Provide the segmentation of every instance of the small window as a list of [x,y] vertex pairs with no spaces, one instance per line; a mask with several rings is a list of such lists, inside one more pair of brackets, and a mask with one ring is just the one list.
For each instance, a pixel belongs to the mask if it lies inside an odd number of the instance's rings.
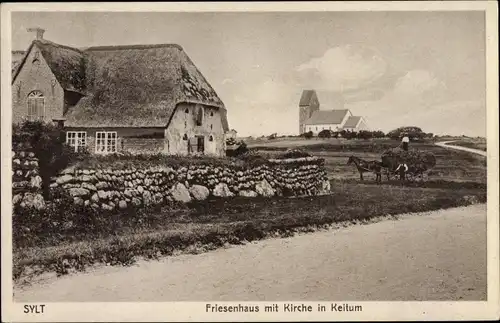
[[43,93],[39,91],[34,91],[30,93],[29,92],[27,100],[28,108],[28,120],[32,121],[39,120],[43,120],[45,115],[44,98]]
[[210,128],[212,131],[213,129],[213,125],[211,123]]
[[211,110],[210,115],[212,118],[214,114],[213,115],[213,111],[212,112]]
[[95,149],[96,153],[115,153],[117,150],[117,132],[96,132],[96,145]]
[[188,138],[187,134],[184,134],[183,139],[184,140],[188,140]]
[[71,147],[73,147],[75,152],[81,151],[86,147],[87,139],[87,133],[84,131],[70,131],[66,133],[66,143]]
[[202,106],[198,106],[197,108],[196,115],[196,126],[202,126],[204,117],[204,108]]
[[212,142],[213,141],[213,137],[211,134],[209,137],[209,141]]
[[39,52],[35,52],[34,57],[32,62],[33,64],[37,64],[38,65],[40,61],[39,58]]
[[185,111],[186,114],[190,113],[189,112],[189,108],[186,108]]

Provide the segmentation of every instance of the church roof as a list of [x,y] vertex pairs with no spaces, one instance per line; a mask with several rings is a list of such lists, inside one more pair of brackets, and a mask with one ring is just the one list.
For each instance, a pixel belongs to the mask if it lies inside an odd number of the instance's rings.
[[303,123],[307,125],[326,124],[341,124],[346,115],[350,111],[346,109],[340,110],[317,110],[312,113],[311,117]]

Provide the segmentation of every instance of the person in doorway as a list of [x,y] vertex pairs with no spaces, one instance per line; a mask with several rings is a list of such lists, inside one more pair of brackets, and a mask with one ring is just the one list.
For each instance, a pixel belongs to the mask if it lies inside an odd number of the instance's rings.
[[403,134],[402,143],[402,147],[404,151],[408,151],[409,141],[410,141],[407,133],[405,133]]

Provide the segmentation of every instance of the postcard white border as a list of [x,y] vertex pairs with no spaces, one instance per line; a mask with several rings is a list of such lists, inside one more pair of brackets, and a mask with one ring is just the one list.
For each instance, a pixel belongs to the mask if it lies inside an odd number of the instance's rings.
[[[17,322],[36,322],[119,321],[123,322],[136,321],[246,321],[281,320],[290,321],[313,320],[319,321],[398,320],[483,320],[499,318],[499,196],[498,111],[498,10],[496,1],[480,1],[368,2],[304,2],[264,3],[260,2],[214,3],[38,3],[1,4],[2,31],[1,36],[2,51],[1,88],[2,109],[1,116],[2,204],[2,317],[4,321]],[[11,74],[11,11],[146,11],[197,12],[202,11],[221,12],[304,11],[466,11],[471,10],[486,11],[487,69],[487,130],[488,200],[487,209],[488,297],[486,302],[341,302],[364,307],[362,312],[267,313],[205,313],[205,302],[129,303],[47,303],[45,314],[33,315],[23,314],[23,306],[29,303],[14,303],[12,299],[12,271],[5,268],[12,268],[11,203],[11,90],[10,86]],[[220,304],[268,305],[272,302],[210,302]],[[323,304],[329,307],[332,302],[294,302],[314,305]]]

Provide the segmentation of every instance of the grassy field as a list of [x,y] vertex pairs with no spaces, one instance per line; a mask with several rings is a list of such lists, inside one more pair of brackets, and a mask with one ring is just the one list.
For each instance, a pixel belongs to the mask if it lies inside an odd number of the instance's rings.
[[[348,158],[352,155],[369,160],[380,160],[381,153],[387,149],[397,147],[400,142],[386,139],[368,141],[362,140],[316,139],[308,140],[299,138],[255,142],[250,145],[251,149],[270,155],[291,148],[300,148],[315,156],[324,157],[329,179],[359,179],[359,174],[354,166],[346,165]],[[442,148],[435,145],[431,142],[412,143],[410,149],[432,152],[436,157],[436,166],[428,172],[428,180],[435,181],[443,180],[448,181],[469,182],[467,181],[486,183],[486,161],[484,157],[465,152]],[[365,180],[371,180],[375,175],[365,174]]]
[[442,148],[429,143],[412,143],[411,148],[430,151],[436,155],[437,163],[424,182],[404,183],[383,179],[382,185],[375,184],[373,175],[365,174],[365,181],[361,184],[356,168],[345,165],[349,156],[353,155],[368,159],[380,159],[380,153],[389,148],[398,146],[399,142],[388,140],[311,140],[282,138],[271,141],[262,140],[251,144],[252,149],[270,156],[294,147],[303,149],[315,156],[323,157],[332,186],[331,195],[312,197],[288,198],[250,198],[214,199],[127,216],[121,214],[106,218],[102,215],[96,219],[90,231],[80,235],[71,230],[58,232],[57,237],[39,237],[35,240],[14,244],[14,276],[20,282],[40,273],[49,272],[66,273],[96,264],[127,265],[139,257],[152,258],[184,252],[200,252],[231,244],[277,236],[288,236],[298,232],[306,232],[328,227],[337,223],[365,223],[376,217],[411,212],[419,212],[467,205],[486,201],[486,158],[465,152]]

